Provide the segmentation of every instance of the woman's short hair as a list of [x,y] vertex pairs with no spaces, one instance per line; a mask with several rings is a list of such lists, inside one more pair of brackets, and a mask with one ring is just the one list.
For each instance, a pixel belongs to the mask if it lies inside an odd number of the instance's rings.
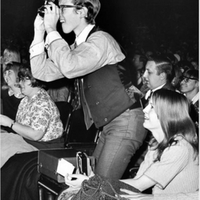
[[18,74],[19,70],[22,66],[22,64],[17,62],[11,62],[7,64],[6,65],[6,66],[4,70],[4,73],[9,70],[15,71],[14,72],[18,80]]
[[193,148],[196,153],[198,152],[198,142],[196,130],[193,122],[189,114],[189,103],[187,99],[183,94],[165,89],[162,89],[155,91],[152,96],[152,100],[153,104],[155,107],[155,111],[160,121],[162,129],[165,135],[165,139],[158,145],[158,150],[159,154],[158,158],[159,160],[165,148],[170,146],[176,143],[176,138],[179,134],[181,136],[191,144]]
[[75,5],[79,6],[75,9],[81,9],[82,7],[86,7],[88,10],[87,16],[85,18],[88,24],[95,24],[95,19],[99,12],[101,7],[100,1],[98,0],[73,0],[74,5]]
[[31,86],[34,87],[40,87],[44,88],[45,86],[42,82],[34,78],[32,74],[31,69],[29,65],[25,65],[25,64],[21,66],[18,73],[19,81],[28,80],[32,81],[31,82]]

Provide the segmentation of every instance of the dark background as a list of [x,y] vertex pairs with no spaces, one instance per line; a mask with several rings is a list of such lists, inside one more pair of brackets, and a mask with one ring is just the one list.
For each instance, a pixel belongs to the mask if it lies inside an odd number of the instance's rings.
[[[164,36],[167,37],[182,37],[188,39],[188,37],[194,37],[198,38],[198,32],[199,10],[198,0],[101,0],[101,10],[97,18],[97,22],[100,27],[110,33],[120,42],[125,46],[129,43],[134,43],[138,36],[138,30],[142,35],[142,32],[148,32],[148,34],[153,34],[155,38]],[[1,0],[1,32],[2,38],[8,37],[10,35],[19,36],[31,42],[33,35],[33,22],[36,15],[37,9],[39,7],[43,4],[43,0]],[[71,38],[71,35],[65,37]],[[158,32],[155,30],[159,28]]]

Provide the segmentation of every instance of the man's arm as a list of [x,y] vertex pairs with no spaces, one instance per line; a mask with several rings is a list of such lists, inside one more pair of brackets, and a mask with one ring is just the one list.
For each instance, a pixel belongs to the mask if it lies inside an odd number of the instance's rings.
[[[102,31],[97,31],[89,36],[88,41],[83,42],[79,45],[72,51],[67,43],[64,39],[60,40],[55,40],[51,42],[48,49],[48,54],[52,61],[53,60],[56,65],[60,69],[61,73],[65,75],[68,79],[83,76],[93,72],[108,64],[115,64],[123,60],[125,57],[120,48],[117,42],[108,34]],[[49,33],[47,39],[50,35]]]
[[[45,10],[45,16],[43,20],[40,16],[36,16],[35,25],[35,32],[34,39],[31,45],[30,50],[31,66],[34,77],[41,80],[46,81],[52,81],[63,77],[72,78],[83,76],[92,72],[108,64],[114,64],[123,60],[125,57],[120,48],[117,42],[108,34],[104,32],[100,31],[94,33],[89,37],[87,41],[82,43],[75,49],[71,51],[69,44],[61,37],[57,31],[51,29],[47,34],[45,45],[42,37],[44,37],[43,29],[45,23],[45,31],[47,24],[47,19],[52,11]],[[44,45],[47,50],[49,59],[47,59],[46,54],[44,50]]]
[[[47,55],[45,51],[44,36],[45,35],[44,20],[41,16],[37,15],[34,24],[34,37],[29,50],[30,54],[30,61],[32,73],[34,77],[40,80],[49,82],[50,81],[56,80],[64,77],[60,72],[53,62],[49,59],[47,59]],[[52,40],[60,39],[61,37],[58,32],[53,38],[52,36]]]
[[48,82],[56,80],[64,77],[64,76],[53,62],[49,59],[47,59],[47,56],[45,52],[42,53],[37,55],[36,55],[30,58],[31,68],[32,73],[34,77],[40,80]]

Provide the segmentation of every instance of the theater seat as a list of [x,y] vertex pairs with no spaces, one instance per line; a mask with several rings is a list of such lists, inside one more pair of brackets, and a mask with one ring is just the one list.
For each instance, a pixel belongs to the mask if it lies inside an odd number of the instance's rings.
[[60,113],[60,117],[64,127],[65,128],[68,122],[69,117],[72,111],[72,107],[70,103],[68,102],[61,101],[59,102],[55,102],[56,105]]

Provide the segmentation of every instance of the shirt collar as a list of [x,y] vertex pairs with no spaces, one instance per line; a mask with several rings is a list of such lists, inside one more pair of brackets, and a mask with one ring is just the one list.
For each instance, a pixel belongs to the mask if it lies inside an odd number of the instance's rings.
[[162,88],[165,84],[164,84],[160,86],[151,90],[149,90],[146,92],[145,99],[148,99],[152,92],[156,92],[155,91]]
[[152,89],[152,92],[156,92],[155,91],[160,89],[164,87],[162,86],[166,85],[164,84],[154,89]]
[[192,99],[192,103],[195,104],[199,99],[199,91]]
[[23,94],[19,92],[20,93],[14,93],[13,90],[9,89],[8,90],[8,94],[9,96],[13,96],[13,95],[17,98],[23,98],[25,96]]
[[86,41],[88,35],[95,25],[89,24],[83,29],[83,31],[76,37],[75,41],[77,45],[79,45],[84,42]]

